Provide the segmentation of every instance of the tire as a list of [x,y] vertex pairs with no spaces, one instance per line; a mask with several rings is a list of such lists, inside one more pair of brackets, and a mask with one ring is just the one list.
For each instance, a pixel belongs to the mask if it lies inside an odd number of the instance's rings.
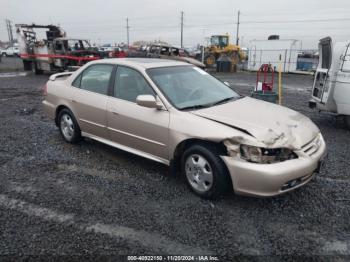
[[206,56],[204,61],[206,65],[206,66],[210,67],[214,67],[216,63],[216,58],[214,54],[210,54]]
[[8,55],[6,53],[2,53],[2,56],[6,57]]
[[32,68],[31,67],[32,65],[30,61],[23,61],[23,67],[25,71],[31,71]]
[[43,73],[43,71],[39,69],[38,70],[37,64],[36,62],[32,62],[31,65],[31,69],[34,74],[38,75]]
[[188,185],[193,192],[199,196],[206,199],[214,199],[227,193],[232,186],[232,183],[226,166],[219,156],[221,153],[215,146],[198,144],[190,147],[183,153],[181,160],[181,170],[182,174],[185,178]]
[[346,115],[344,119],[345,121],[345,123],[348,129],[350,130],[350,115]]
[[76,143],[80,141],[81,139],[81,131],[79,126],[73,114],[69,109],[65,108],[58,113],[58,126],[61,134],[64,140],[69,143]]

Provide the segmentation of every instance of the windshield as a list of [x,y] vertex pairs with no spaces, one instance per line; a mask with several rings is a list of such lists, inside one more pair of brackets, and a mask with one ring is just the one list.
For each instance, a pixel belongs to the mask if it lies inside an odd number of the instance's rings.
[[69,39],[68,41],[68,45],[71,50],[75,51],[89,49],[90,47],[90,46],[89,42],[85,40],[73,39]]
[[240,96],[227,86],[206,72],[194,66],[176,66],[174,67],[165,67],[148,69],[147,73],[172,104],[179,109],[209,107],[219,103],[239,98]]
[[211,44],[217,46],[224,47],[228,45],[228,37],[226,36],[212,36],[211,40]]

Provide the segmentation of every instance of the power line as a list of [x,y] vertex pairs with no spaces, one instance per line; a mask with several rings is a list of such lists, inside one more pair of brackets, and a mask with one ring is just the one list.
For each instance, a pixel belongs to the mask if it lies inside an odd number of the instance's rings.
[[188,27],[196,27],[215,26],[219,26],[237,24],[261,24],[280,23],[294,23],[313,22],[326,22],[345,21],[350,21],[350,18],[331,18],[327,19],[312,19],[296,20],[292,20],[276,21],[278,20],[272,21],[273,20],[267,21],[262,21],[264,20],[258,21],[242,21],[222,23],[205,24],[197,25],[188,25]]
[[350,21],[350,18],[331,18],[327,19],[310,19],[294,20],[270,21],[245,21],[241,23],[247,24],[250,23],[248,24],[267,23],[295,23],[312,22],[324,22],[341,21]]
[[[324,19],[314,19],[292,20],[274,20],[276,21],[268,20],[263,20],[257,21],[259,20],[253,21],[254,20],[248,21],[239,21],[240,26],[241,25],[256,24],[264,24],[289,23],[293,23],[316,22],[321,22],[344,21],[350,21],[350,18],[328,18]],[[135,29],[132,31],[141,31],[144,29],[148,29],[153,30],[156,28],[162,28],[167,29],[176,28],[179,26],[175,25],[170,25],[172,24],[166,25],[163,24],[159,25],[155,25],[154,23],[148,24],[143,23],[142,25],[138,26],[134,26]],[[238,24],[238,20],[237,22],[213,23],[207,24],[189,24],[185,25],[182,20],[181,26],[188,28],[208,27],[215,26],[223,26],[235,24],[236,25]],[[73,25],[71,26],[78,27],[86,27],[86,23],[85,25]],[[113,27],[115,26],[108,23],[108,26]]]

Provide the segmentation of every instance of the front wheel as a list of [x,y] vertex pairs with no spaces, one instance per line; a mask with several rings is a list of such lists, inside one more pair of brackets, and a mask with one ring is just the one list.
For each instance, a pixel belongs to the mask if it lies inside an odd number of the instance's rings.
[[58,119],[58,120],[60,132],[65,141],[69,143],[74,143],[78,142],[81,138],[81,131],[77,122],[72,112],[68,109],[63,109],[59,112]]
[[193,192],[204,198],[212,199],[224,194],[232,187],[232,183],[228,173],[228,171],[224,163],[220,157],[220,150],[219,150],[213,146],[199,145],[194,145],[187,149],[183,154],[181,164],[182,168],[182,172],[186,179],[187,183]]
[[211,54],[209,55],[205,58],[205,62],[206,66],[211,67],[213,67],[214,66],[216,62],[216,58],[215,55]]

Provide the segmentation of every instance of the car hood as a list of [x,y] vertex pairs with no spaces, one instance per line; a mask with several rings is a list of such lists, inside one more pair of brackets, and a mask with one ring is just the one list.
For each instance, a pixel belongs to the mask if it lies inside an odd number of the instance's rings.
[[246,97],[231,102],[203,109],[192,111],[193,114],[237,129],[254,137],[260,142],[269,147],[286,147],[294,149],[299,149],[304,145],[316,137],[319,132],[318,128],[310,119],[295,111],[278,105]]

